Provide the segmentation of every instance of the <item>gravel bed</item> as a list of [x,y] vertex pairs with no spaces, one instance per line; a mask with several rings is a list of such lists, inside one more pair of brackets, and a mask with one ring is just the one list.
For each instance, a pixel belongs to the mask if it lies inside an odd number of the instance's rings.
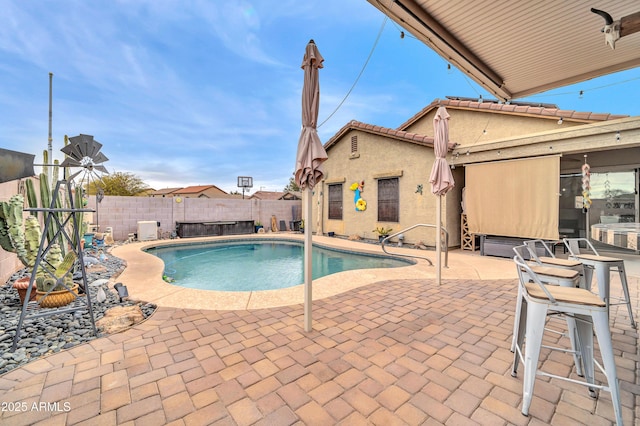
[[[18,293],[12,286],[13,282],[27,274],[27,269],[15,273],[0,290],[0,374],[4,373],[39,358],[103,336],[105,334],[98,330],[98,337],[94,335],[89,312],[87,307],[75,312],[39,318],[26,318],[22,325],[16,352],[10,352],[22,309]],[[97,302],[96,297],[99,287],[91,286],[97,280],[107,280],[120,274],[125,265],[124,261],[104,252],[104,260],[98,260],[94,252],[88,250],[84,252],[85,264],[90,260],[91,264],[86,269],[94,316],[96,321],[103,317],[106,310],[116,306],[128,306],[139,305],[146,319],[155,311],[156,306],[152,304],[128,300],[120,301],[117,291],[113,289],[114,281],[100,286],[105,290],[106,300],[101,303]]]

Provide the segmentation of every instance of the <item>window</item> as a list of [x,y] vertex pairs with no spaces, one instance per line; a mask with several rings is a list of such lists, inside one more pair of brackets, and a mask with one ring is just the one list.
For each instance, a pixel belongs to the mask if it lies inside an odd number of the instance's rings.
[[351,153],[356,153],[358,150],[358,142],[357,135],[355,135],[351,137]]
[[342,190],[343,185],[341,184],[329,184],[328,187],[329,198],[328,205],[328,219],[333,219],[342,220],[343,201]]
[[399,178],[388,178],[386,179],[378,179],[378,222],[399,222]]

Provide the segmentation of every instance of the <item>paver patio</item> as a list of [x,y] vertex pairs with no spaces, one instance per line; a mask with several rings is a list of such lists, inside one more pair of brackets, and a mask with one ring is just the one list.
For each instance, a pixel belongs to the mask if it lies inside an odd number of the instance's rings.
[[[324,425],[335,424],[354,425],[437,424],[532,425],[611,424],[614,417],[609,393],[602,392],[598,400],[590,398],[585,387],[554,379],[538,378],[529,418],[520,413],[522,378],[509,375],[513,357],[510,349],[517,280],[445,279],[439,288],[429,279],[394,279],[377,282],[314,302],[314,331],[303,332],[303,305],[248,310],[218,311],[160,307],[150,319],[122,333],[107,336],[33,362],[0,377],[1,424],[13,425],[224,425]],[[624,306],[614,306],[610,314],[625,424],[636,424],[640,416],[640,396],[638,333],[630,327]],[[544,350],[540,359],[546,369],[557,374],[576,378],[571,355]],[[634,276],[629,279],[635,314],[638,310],[640,278]],[[546,343],[568,345],[563,338],[550,336]],[[5,409],[5,403],[20,403],[19,411]],[[612,284],[613,295],[621,286]]]

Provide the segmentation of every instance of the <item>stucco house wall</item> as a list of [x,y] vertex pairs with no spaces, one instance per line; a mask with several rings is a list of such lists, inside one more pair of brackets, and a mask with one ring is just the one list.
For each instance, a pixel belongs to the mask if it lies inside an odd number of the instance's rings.
[[[624,117],[607,114],[561,110],[552,105],[537,106],[448,99],[436,100],[395,129],[355,122],[348,123],[325,144],[329,159],[324,163],[325,179],[316,189],[314,203],[314,231],[325,234],[331,231],[339,235],[350,236],[356,234],[363,238],[374,239],[378,236],[372,231],[379,226],[390,227],[396,232],[419,223],[436,224],[436,197],[431,194],[428,179],[435,158],[432,145],[433,119],[439,105],[446,106],[449,114],[449,141],[456,144],[447,157],[450,164],[458,165],[453,170],[456,187],[446,195],[443,205],[443,224],[450,236],[449,246],[460,246],[460,238],[462,189],[465,185],[464,165],[466,159],[478,158],[474,152],[498,141],[520,138],[526,135],[566,133],[577,126]],[[381,223],[377,221],[377,176],[399,176],[400,206],[400,221],[396,223]],[[328,220],[328,184],[343,182],[343,220]],[[365,185],[362,197],[368,204],[366,212],[356,212],[350,185],[365,180]],[[435,246],[435,232],[413,230],[405,235],[405,242],[412,243],[420,241]],[[351,155],[351,136],[357,136],[358,153]],[[496,150],[491,161],[501,160],[500,151]],[[468,147],[472,151],[471,157],[465,156]],[[422,196],[417,191],[418,185],[422,185]]]
[[[436,198],[430,191],[429,176],[435,157],[432,148],[354,129],[346,133],[340,140],[330,147],[328,154],[329,158],[324,164],[325,178],[320,188],[316,187],[313,218],[322,218],[314,223],[314,230],[324,233],[333,232],[338,235],[349,236],[356,234],[365,239],[377,239],[377,234],[373,230],[377,227],[393,228],[392,233],[419,223],[435,224],[436,208]],[[398,222],[378,222],[377,217],[377,178],[398,177],[400,210]],[[459,227],[460,204],[458,194],[454,192],[446,196],[443,205],[443,223],[446,228],[451,228],[449,245],[454,246],[460,244]],[[341,182],[343,186],[342,196],[343,208],[343,220],[328,220],[328,185]],[[418,228],[405,234],[405,243],[416,243],[421,241],[428,245],[435,245],[435,229]],[[367,203],[367,209],[363,211],[355,211],[354,192],[349,189],[352,183],[365,181],[361,196]],[[357,136],[358,151],[354,156],[351,152],[351,136]],[[418,190],[418,185],[422,185],[422,194]],[[318,217],[318,208],[323,212]]]
[[[461,146],[471,146],[480,145],[493,140],[507,138],[517,135],[522,135],[548,131],[553,131],[584,124],[567,119],[558,124],[558,117],[554,116],[531,115],[516,115],[488,110],[472,109],[460,109],[448,107],[447,111],[450,116],[449,136],[451,141],[457,142]],[[433,109],[414,123],[410,124],[405,128],[399,127],[403,130],[413,133],[429,135],[433,135],[433,119],[437,110]]]

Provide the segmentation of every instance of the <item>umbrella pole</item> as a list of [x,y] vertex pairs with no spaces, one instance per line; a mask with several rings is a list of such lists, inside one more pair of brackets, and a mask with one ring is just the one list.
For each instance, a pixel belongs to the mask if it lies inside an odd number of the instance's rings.
[[304,194],[305,203],[304,226],[304,312],[304,330],[309,333],[312,329],[312,228],[312,191],[307,187]]
[[436,240],[436,275],[437,285],[440,286],[441,284],[441,259],[442,237],[442,223],[441,219],[442,213],[442,196],[438,195],[437,197],[436,214],[437,231]]

